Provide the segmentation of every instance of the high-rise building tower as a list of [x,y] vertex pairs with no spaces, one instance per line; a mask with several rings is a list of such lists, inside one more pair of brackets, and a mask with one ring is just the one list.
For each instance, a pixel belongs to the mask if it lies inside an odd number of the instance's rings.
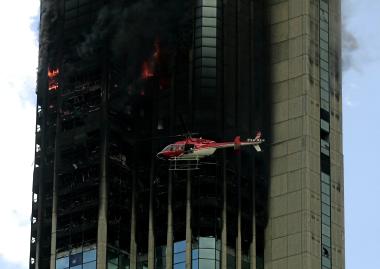
[[[36,147],[31,226],[30,269],[140,269],[144,268],[193,269],[344,269],[343,181],[340,28],[340,1],[314,0],[41,0],[40,53],[37,87]],[[252,137],[260,129],[267,140],[262,154],[248,148],[219,150],[200,162],[198,169],[170,169],[170,164],[155,157],[164,146],[181,139],[174,135],[191,132],[216,141],[232,140],[235,136]]]

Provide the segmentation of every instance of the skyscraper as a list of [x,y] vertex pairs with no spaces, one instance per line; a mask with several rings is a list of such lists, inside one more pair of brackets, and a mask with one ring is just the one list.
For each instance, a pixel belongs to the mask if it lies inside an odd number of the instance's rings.
[[[265,268],[344,269],[343,174],[341,106],[340,9],[340,1],[314,0],[196,0],[190,1],[128,0],[41,0],[40,53],[37,87],[36,146],[31,233],[30,268],[35,269],[193,268]],[[217,141],[231,140],[236,136],[251,137],[260,129],[267,140],[263,153],[256,153],[250,148],[220,150],[200,163],[199,169],[170,170],[168,162],[157,159],[156,154],[165,146],[181,138],[172,136],[189,132]]]

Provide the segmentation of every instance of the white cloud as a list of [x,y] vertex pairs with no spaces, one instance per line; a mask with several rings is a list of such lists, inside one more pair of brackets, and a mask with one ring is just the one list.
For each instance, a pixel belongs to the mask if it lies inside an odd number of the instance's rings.
[[39,7],[39,0],[12,0],[0,4],[0,32],[2,36],[0,44],[0,122],[1,126],[0,137],[1,144],[0,159],[0,226],[0,255],[3,261],[19,264],[21,268],[27,268],[29,256],[30,211],[32,196],[31,190],[33,169],[32,165],[34,153],[35,105],[31,98],[35,87],[38,50],[38,46],[35,41],[36,35],[31,28],[33,17],[37,16]]

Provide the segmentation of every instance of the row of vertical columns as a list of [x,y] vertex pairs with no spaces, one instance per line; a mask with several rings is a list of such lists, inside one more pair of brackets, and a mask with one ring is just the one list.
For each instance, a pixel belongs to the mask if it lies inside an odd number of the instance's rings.
[[[173,269],[173,210],[172,206],[173,202],[173,176],[170,171],[168,179],[168,199],[167,232],[166,263],[166,269]],[[186,181],[186,269],[192,269],[192,240],[191,217],[191,176],[190,171],[188,171]],[[227,269],[227,177],[225,167],[223,170],[223,200],[222,223],[221,246],[222,247],[221,264],[221,269]],[[148,246],[149,250],[148,257],[148,268],[155,268],[155,256],[154,227],[153,200],[153,196],[151,193],[150,200],[149,223],[149,241]],[[131,237],[131,251],[130,268],[135,269],[137,264],[136,257],[136,246],[135,237],[136,233],[135,210],[135,187],[136,183],[134,178],[132,196]],[[236,269],[242,269],[242,239],[241,216],[241,201],[239,201],[238,216],[238,228],[236,240]],[[256,269],[256,237],[255,202],[253,197],[252,208],[253,206],[252,223],[252,242],[250,252],[250,257],[251,269]],[[255,185],[253,181],[252,191],[254,196],[255,190]],[[241,190],[239,190],[239,200],[241,195]],[[238,172],[238,181],[240,176],[240,172]],[[240,182],[238,186],[240,187]]]

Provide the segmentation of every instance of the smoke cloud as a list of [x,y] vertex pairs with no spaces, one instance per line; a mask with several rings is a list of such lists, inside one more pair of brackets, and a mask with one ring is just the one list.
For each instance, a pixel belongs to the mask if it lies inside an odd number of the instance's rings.
[[40,33],[39,43],[40,41],[39,64],[39,68],[46,66],[48,48],[49,44],[52,40],[50,33],[50,31],[54,26],[57,21],[58,17],[58,13],[56,8],[56,4],[54,0],[46,0],[41,2],[40,12],[41,16]]
[[353,33],[349,32],[345,26],[346,25],[343,25],[342,30],[342,67],[343,71],[346,71],[350,69],[354,66],[353,53],[357,50],[359,49],[359,43]]
[[347,22],[349,15],[350,17],[351,9],[352,5],[353,5],[351,1],[342,1],[343,7],[342,5],[342,10],[343,14],[342,15],[342,71],[346,71],[354,67],[355,65],[353,57],[353,54],[358,50],[360,45],[357,39],[354,34],[350,31],[349,31]]

